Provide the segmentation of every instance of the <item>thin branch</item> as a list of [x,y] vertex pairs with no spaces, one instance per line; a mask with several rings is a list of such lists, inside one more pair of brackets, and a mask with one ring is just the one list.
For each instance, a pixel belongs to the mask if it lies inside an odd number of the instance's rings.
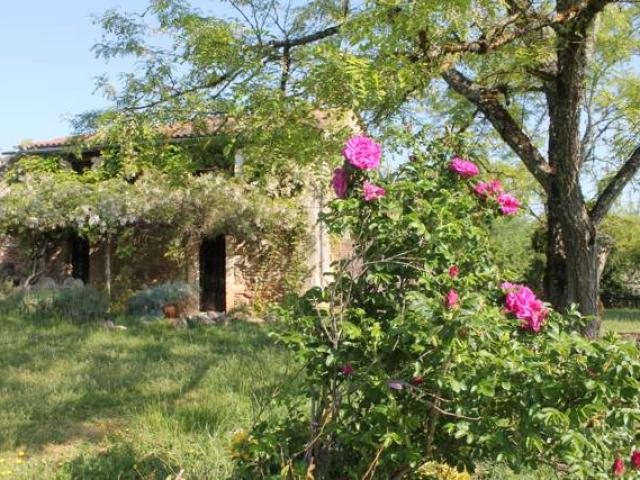
[[310,44],[323,39],[336,35],[341,29],[342,25],[338,24],[310,34],[291,39],[274,40],[267,43],[267,45],[273,48],[294,47]]
[[133,111],[146,109],[155,107],[188,94],[203,90],[207,90],[213,88],[224,85],[223,89],[227,87],[240,73],[240,69],[232,71],[226,72],[214,80],[206,83],[179,90],[177,90],[171,94],[162,97],[144,104],[124,108],[123,111]]
[[458,71],[452,68],[442,73],[442,77],[453,90],[464,97],[478,108],[494,127],[503,139],[520,158],[531,173],[535,177],[545,190],[549,191],[551,169],[547,162],[530,138],[522,129],[508,111],[499,100],[495,91],[483,88],[477,85]]
[[616,3],[616,0],[590,0],[586,1],[583,1],[581,5],[581,10],[576,18],[574,30],[581,33],[586,32],[598,14],[602,12],[607,5],[612,3]]
[[626,185],[627,185],[640,169],[640,145],[633,152],[614,176],[599,197],[590,212],[590,218],[595,225],[599,224],[605,216]]
[[281,77],[280,88],[283,93],[285,93],[287,88],[287,83],[289,78],[291,66],[290,47],[288,46],[283,47],[281,63]]

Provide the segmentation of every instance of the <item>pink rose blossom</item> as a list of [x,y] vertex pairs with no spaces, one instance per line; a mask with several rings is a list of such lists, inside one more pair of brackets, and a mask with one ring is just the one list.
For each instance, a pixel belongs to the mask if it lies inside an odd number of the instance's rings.
[[465,178],[470,178],[475,176],[479,174],[479,170],[477,166],[472,162],[459,157],[454,157],[451,161],[449,168],[454,172]]
[[350,377],[353,373],[354,372],[354,368],[352,367],[351,363],[348,363],[344,365],[341,370],[342,374],[346,377]]
[[631,459],[631,464],[636,470],[640,470],[640,450],[635,450],[637,451],[632,452]]
[[502,193],[498,195],[497,200],[500,205],[500,209],[503,215],[515,215],[518,211],[521,205],[521,202],[511,195],[506,193]]
[[501,183],[498,179],[494,179],[489,182],[489,189],[493,195],[498,195],[503,192],[503,188]]
[[506,292],[505,305],[506,310],[514,315],[522,321],[521,327],[525,330],[532,331],[536,333],[540,331],[542,324],[547,317],[549,312],[544,306],[544,303],[536,297],[532,290],[525,286],[506,282],[500,287]]
[[452,265],[449,269],[449,275],[451,279],[458,277],[459,273],[459,267],[455,265]]
[[509,282],[503,282],[501,285],[501,289],[506,291],[507,290],[512,290],[517,289],[521,286],[520,285],[511,283]]
[[375,169],[379,167],[381,155],[381,149],[380,145],[370,138],[363,136],[355,136],[348,140],[342,152],[343,155],[349,163],[354,167],[361,170],[368,169]]
[[[484,199],[495,198],[500,204],[502,206],[500,199],[503,194],[503,188],[501,183],[498,179],[494,179],[489,182],[481,182],[477,184],[474,188],[474,192],[480,197]],[[511,199],[518,203],[519,207],[519,202],[509,195],[504,194],[506,200]],[[515,211],[517,212],[517,207]]]
[[489,184],[485,182],[479,182],[474,188],[474,192],[480,196],[481,197],[486,197],[488,192],[490,188]]
[[347,170],[343,167],[339,167],[334,170],[334,174],[331,182],[337,197],[343,200],[346,196],[348,184],[347,178]]
[[372,201],[384,196],[386,192],[385,189],[367,181],[365,181],[363,185],[363,196],[365,201]]
[[620,458],[616,458],[613,465],[613,472],[614,476],[620,477],[623,476],[625,469],[623,460]]
[[445,302],[447,307],[447,308],[451,309],[458,305],[459,296],[458,293],[454,290],[452,289],[447,293]]

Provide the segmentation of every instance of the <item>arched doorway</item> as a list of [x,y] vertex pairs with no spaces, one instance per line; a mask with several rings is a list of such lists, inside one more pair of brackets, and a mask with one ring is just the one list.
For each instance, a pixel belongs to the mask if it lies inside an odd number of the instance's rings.
[[226,295],[225,238],[223,234],[215,237],[204,238],[201,244],[199,256],[200,284],[200,309],[203,311],[216,311],[221,312],[226,310]]

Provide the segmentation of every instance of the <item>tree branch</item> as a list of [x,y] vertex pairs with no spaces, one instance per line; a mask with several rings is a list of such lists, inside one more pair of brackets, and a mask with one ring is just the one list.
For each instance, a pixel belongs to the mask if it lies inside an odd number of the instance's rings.
[[478,108],[490,122],[503,139],[520,158],[531,173],[547,192],[549,190],[551,169],[547,162],[528,136],[517,123],[506,108],[501,104],[495,91],[479,87],[461,73],[453,68],[442,73],[442,77],[453,90],[464,97]]
[[604,10],[604,9],[608,4],[617,2],[615,0],[589,0],[582,2],[582,7],[580,12],[576,19],[574,29],[577,31],[582,33],[586,31],[592,23],[597,15]]
[[640,169],[640,146],[638,146],[621,167],[598,198],[594,206],[590,212],[590,218],[595,225],[599,224],[607,213],[624,188]]
[[223,89],[235,80],[235,78],[242,72],[238,69],[227,72],[208,82],[203,84],[193,86],[172,92],[171,94],[165,95],[155,100],[139,105],[129,106],[122,109],[125,111],[130,111],[130,112],[152,108],[165,103],[179,98],[190,93],[194,93],[198,91],[210,89],[223,85]]
[[310,34],[291,39],[274,40],[267,43],[267,45],[273,48],[289,48],[309,44],[335,35],[339,32],[342,25],[338,24]]

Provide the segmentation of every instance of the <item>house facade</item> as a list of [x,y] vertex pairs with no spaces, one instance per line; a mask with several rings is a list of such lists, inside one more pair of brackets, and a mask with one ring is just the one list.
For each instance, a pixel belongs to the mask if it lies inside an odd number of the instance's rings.
[[[183,282],[191,285],[199,297],[194,309],[205,311],[225,311],[260,300],[277,298],[285,287],[282,282],[286,272],[279,272],[277,268],[266,268],[254,259],[242,241],[225,232],[185,241],[180,261],[166,255],[167,247],[172,240],[170,231],[143,226],[136,234],[136,247],[133,256],[122,256],[117,250],[117,239],[105,240],[93,243],[73,232],[61,233],[37,256],[22,250],[17,239],[6,234],[0,236],[0,277],[9,278],[17,284],[24,283],[37,271],[38,282],[64,284],[72,279],[79,279],[85,284],[108,290],[117,296],[169,282]],[[307,213],[308,245],[305,249],[307,274],[305,287],[322,286],[326,283],[332,260],[349,248],[344,241],[331,242],[318,217],[327,199],[326,192],[304,194],[304,207]],[[69,137],[32,143],[11,155],[9,163],[25,155],[61,155],[75,171],[79,172],[100,161],[100,149],[85,149],[80,153],[68,153]],[[188,126],[171,130],[170,141],[179,142],[202,137]],[[233,168],[237,175],[242,169],[242,152],[235,152]]]

